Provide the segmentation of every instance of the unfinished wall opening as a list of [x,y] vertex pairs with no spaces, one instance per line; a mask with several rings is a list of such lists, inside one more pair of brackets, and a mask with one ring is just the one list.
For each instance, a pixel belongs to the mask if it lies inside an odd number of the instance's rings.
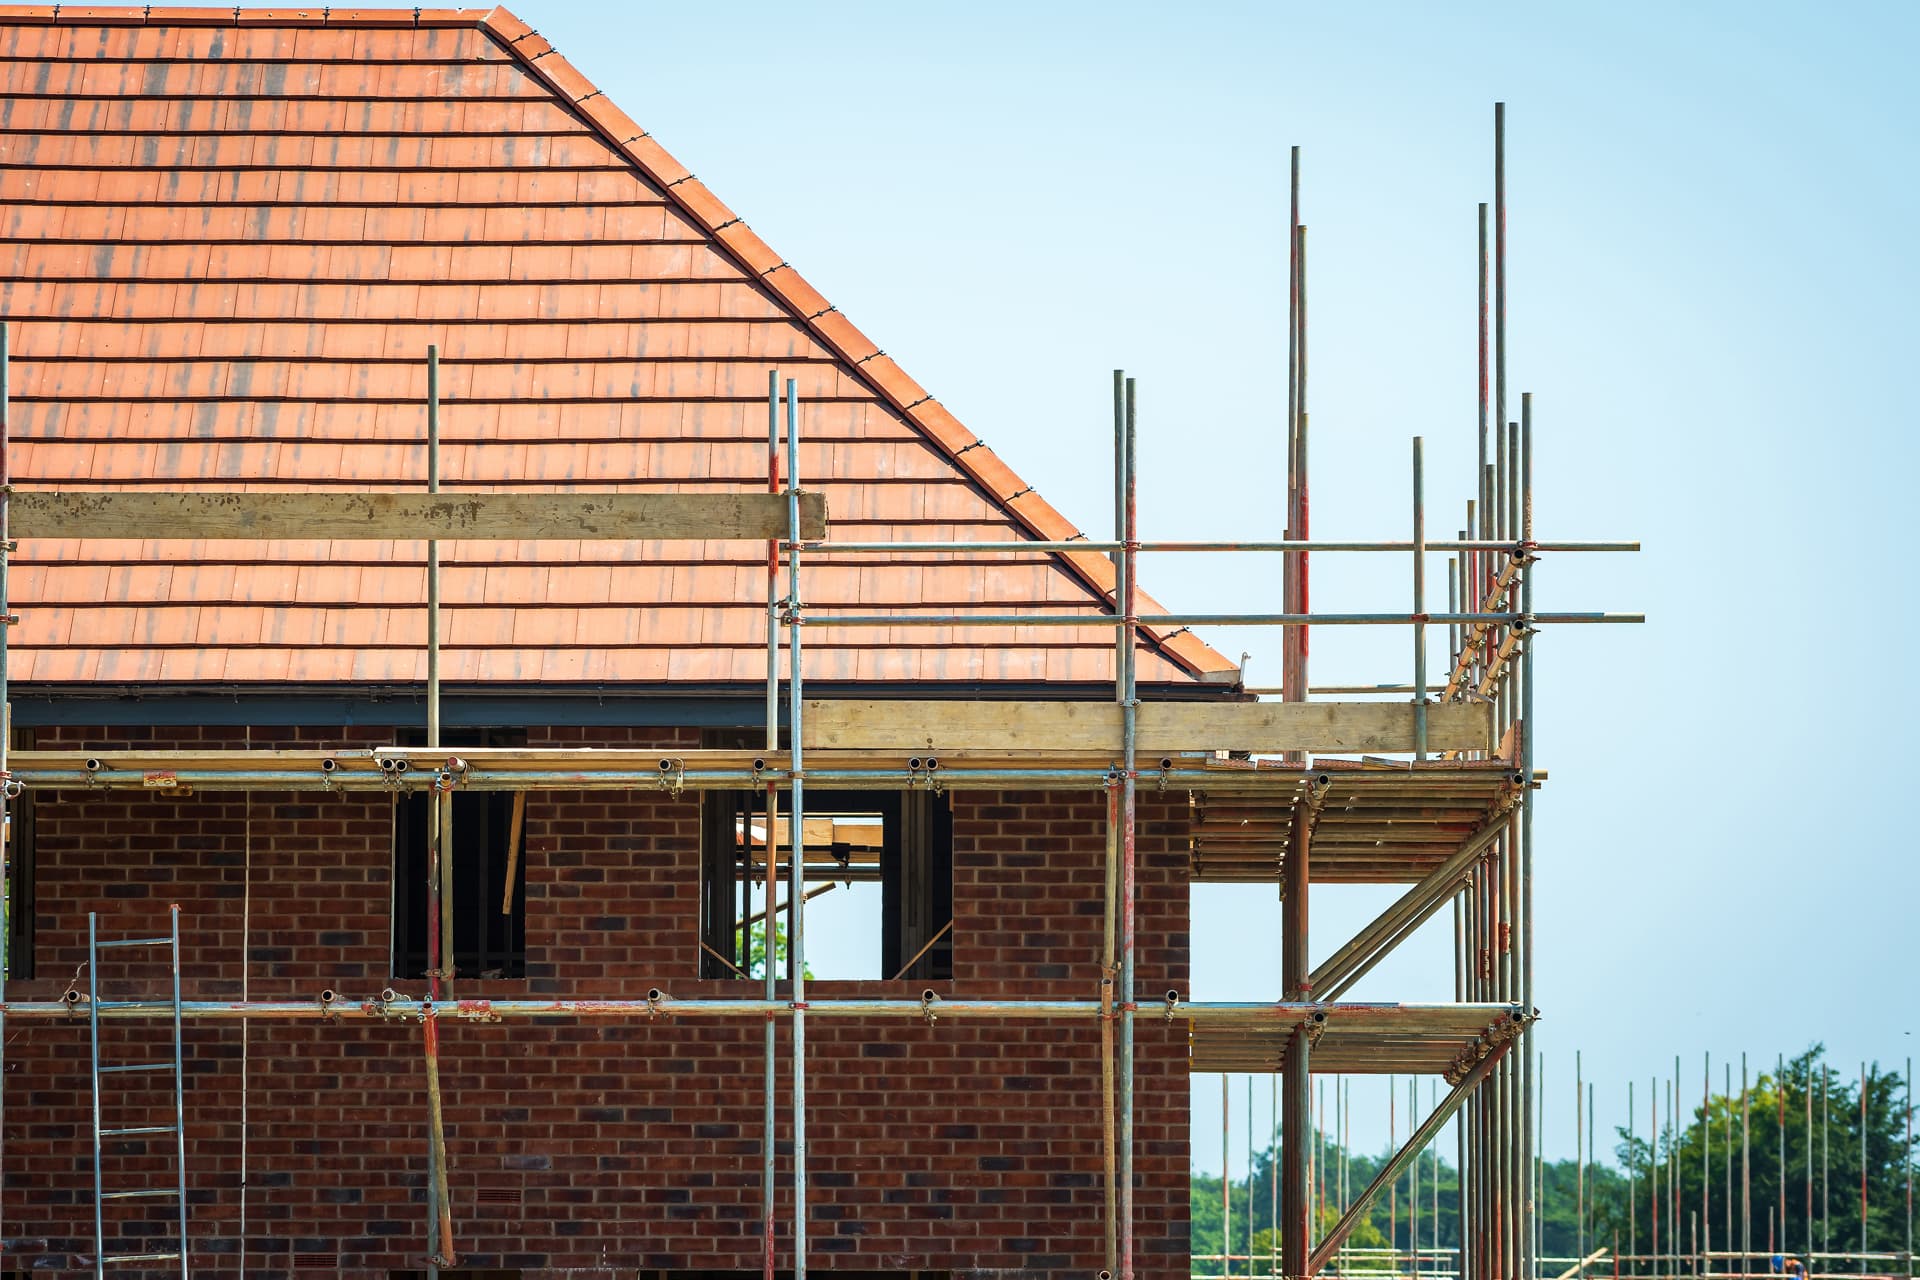
[[[456,973],[469,978],[519,978],[525,975],[525,911],[524,804],[516,807],[514,794],[505,792],[456,791],[453,795],[452,839],[448,847],[455,866],[452,923]],[[424,790],[399,795],[394,802],[393,975],[398,978],[423,979],[429,966],[426,875],[428,812],[434,793]],[[525,747],[525,731],[506,729],[445,730],[441,742],[452,754],[465,747]],[[417,731],[401,737],[399,745],[424,745],[424,735]]]
[[[808,924],[808,977],[831,979],[944,979],[952,976],[952,819],[949,798],[924,791],[810,791],[803,826],[803,884]],[[703,978],[763,978],[769,947],[779,955],[775,976],[792,977],[784,943],[788,917],[789,795],[778,791],[771,831],[779,886],[769,927],[765,888],[768,844],[767,796],[765,791],[708,792],[703,795],[699,972]]]

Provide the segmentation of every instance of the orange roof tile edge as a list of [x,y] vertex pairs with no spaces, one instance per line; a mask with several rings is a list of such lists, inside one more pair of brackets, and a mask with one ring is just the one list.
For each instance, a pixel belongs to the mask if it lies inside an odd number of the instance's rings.
[[[283,9],[181,8],[155,11],[142,6],[0,5],[0,22],[76,25],[285,25],[386,27],[475,26],[489,34],[528,71],[580,113],[608,145],[662,188],[669,198],[786,305],[818,340],[849,364],[900,414],[915,425],[963,472],[1039,539],[1065,542],[1081,533],[846,318],[692,174],[532,28],[504,7],[457,9]],[[1142,627],[1142,634],[1195,675],[1234,674],[1237,666],[1186,629],[1164,636]],[[1116,587],[1113,565],[1103,553],[1055,553],[1080,579],[1109,597]],[[1142,612],[1166,612],[1163,606],[1142,591],[1138,602]]]

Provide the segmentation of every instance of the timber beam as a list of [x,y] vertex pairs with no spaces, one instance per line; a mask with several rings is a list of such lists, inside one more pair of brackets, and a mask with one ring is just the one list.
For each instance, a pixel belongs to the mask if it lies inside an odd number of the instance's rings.
[[[1121,709],[1114,702],[1087,701],[971,702],[834,699],[807,701],[803,718],[806,749],[912,748],[936,752],[1043,752],[1112,751],[1121,740]],[[1138,709],[1137,751],[1149,755],[1197,751],[1224,751],[1275,754],[1286,752],[1410,752],[1415,746],[1415,710],[1412,705],[1357,702],[1182,702],[1141,704]],[[1427,706],[1429,750],[1486,750],[1492,735],[1492,706],[1484,703],[1452,703]]]
[[[352,540],[761,540],[786,538],[790,532],[787,495],[751,493],[410,492],[104,491],[19,491],[10,496],[11,535],[21,539]],[[826,533],[826,503],[823,493],[800,493],[801,538],[821,538]]]

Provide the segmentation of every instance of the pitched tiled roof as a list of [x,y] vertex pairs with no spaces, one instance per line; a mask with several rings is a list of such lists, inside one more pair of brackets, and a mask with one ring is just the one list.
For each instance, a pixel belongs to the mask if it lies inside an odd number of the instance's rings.
[[[14,477],[23,488],[421,488],[426,351],[442,348],[443,474],[447,489],[764,489],[767,374],[777,366],[805,396],[801,480],[825,493],[839,539],[1068,539],[1076,530],[538,35],[504,10],[160,10],[0,7],[0,311],[12,326]],[[14,561],[14,677],[31,682],[414,682],[425,678],[422,543],[27,542]],[[537,543],[444,544],[444,675],[467,682],[750,682],[764,677],[764,544]],[[808,676],[815,681],[1097,681],[1111,678],[1111,629],[809,631]],[[1013,604],[1098,612],[1113,575],[1104,556],[1012,553],[988,565],[934,553],[888,560],[821,557],[806,578],[811,605],[994,611]],[[1143,646],[1143,682],[1187,682],[1231,667],[1189,633]]]

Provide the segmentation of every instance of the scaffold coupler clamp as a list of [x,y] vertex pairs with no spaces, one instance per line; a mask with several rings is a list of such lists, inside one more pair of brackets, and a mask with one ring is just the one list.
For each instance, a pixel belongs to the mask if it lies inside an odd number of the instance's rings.
[[5,798],[10,800],[19,798],[24,793],[24,784],[9,771],[0,771],[0,794],[4,794]]
[[443,792],[450,791],[465,780],[469,769],[468,761],[456,756],[447,758],[443,765],[436,773],[434,783],[435,790]]
[[370,1016],[391,1020],[405,1020],[417,1016],[410,1007],[414,1003],[412,997],[398,992],[390,987],[384,989],[376,996],[367,1001],[363,1007]]
[[87,996],[82,993],[74,986],[69,986],[62,994],[61,1001],[70,1017],[77,1017],[88,1000]]
[[682,795],[685,784],[685,765],[683,760],[676,758],[664,758],[659,761],[658,768],[662,788],[672,797],[677,799]]
[[672,998],[659,988],[650,988],[646,994],[647,1013],[650,1020],[658,1018],[663,1012],[662,1003]]
[[341,1014],[336,1007],[337,993],[333,988],[325,988],[320,991],[316,997],[322,1022],[339,1022]]
[[398,791],[402,788],[404,775],[411,767],[410,762],[403,756],[375,757],[375,764],[381,770],[383,784],[390,790]]
[[751,781],[756,788],[763,784],[763,777],[766,767],[766,759],[757,757],[751,761]]
[[940,998],[937,992],[929,988],[922,991],[920,1001],[922,1016],[929,1027],[935,1025],[937,1018],[935,1010]]
[[1156,791],[1163,793],[1169,789],[1173,760],[1169,757],[1160,758],[1156,784]]
[[1327,1012],[1317,1008],[1301,1025],[1310,1046],[1316,1046],[1328,1027]]
[[481,1023],[498,1023],[502,1021],[501,1015],[494,1008],[491,1000],[466,1000],[456,1003],[456,1017],[462,1020]]
[[1174,1021],[1177,1009],[1181,1001],[1181,993],[1174,989],[1170,989],[1165,992],[1164,1003],[1164,1019],[1170,1023]]

